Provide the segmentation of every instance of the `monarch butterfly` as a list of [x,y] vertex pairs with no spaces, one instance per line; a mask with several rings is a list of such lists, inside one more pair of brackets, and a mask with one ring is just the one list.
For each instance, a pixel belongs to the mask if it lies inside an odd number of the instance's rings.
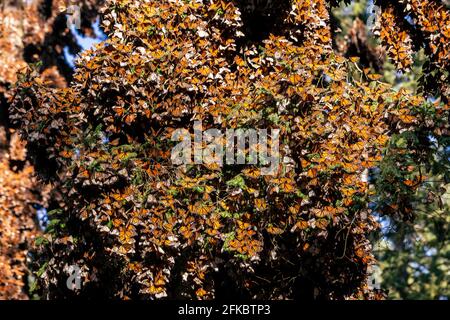
[[158,286],[162,286],[165,285],[165,280],[163,275],[161,274],[163,273],[157,273],[159,274],[155,277],[154,284],[154,285]]
[[189,211],[190,211],[193,213],[201,215],[205,215],[211,212],[214,208],[212,205],[204,204],[206,203],[201,203],[197,202],[197,203],[188,206]]
[[161,198],[160,203],[163,205],[167,207],[169,207],[173,209],[174,209],[174,206],[175,202],[173,198],[171,197],[166,197],[162,199]]
[[125,117],[125,122],[127,125],[131,125],[135,120],[137,116],[135,115],[137,114],[130,114]]
[[183,226],[181,227],[180,227],[179,231],[182,235],[184,237],[187,239],[191,238],[193,234],[192,230],[186,227],[187,226]]
[[113,109],[118,116],[122,116],[124,113],[124,108],[120,106],[118,107],[113,107]]
[[353,200],[350,198],[344,198],[343,202],[344,206],[345,206],[347,207],[352,205],[353,204]]
[[114,227],[118,228],[119,226],[123,225],[123,220],[121,219],[113,219],[113,223]]
[[343,189],[342,190],[342,194],[346,196],[347,197],[349,197],[356,193],[357,192],[353,189],[347,188]]
[[254,200],[256,208],[259,211],[263,211],[267,209],[267,203],[264,199],[260,198]]
[[317,172],[319,171],[315,168],[312,168],[307,171],[307,175],[309,178],[313,178],[317,177]]
[[238,248],[239,244],[239,242],[235,239],[233,239],[229,241],[228,244],[231,248],[235,249]]
[[130,263],[129,262],[128,267],[131,271],[140,272],[142,269],[140,264],[138,263]]
[[209,162],[211,163],[205,163],[203,164],[207,169],[211,170],[215,170],[217,171],[221,169],[221,167],[219,163],[217,162]]
[[309,166],[310,164],[310,162],[305,160],[306,159],[301,159],[300,161],[302,169],[303,168],[305,168]]
[[267,227],[266,229],[270,234],[277,235],[281,234],[285,231],[282,229],[277,227],[271,226]]
[[251,251],[249,252],[251,256],[262,250],[262,246],[260,242],[261,241],[256,240],[252,240],[250,244]]
[[212,223],[212,227],[215,229],[219,229],[221,226],[222,228],[222,226],[219,220],[218,219],[214,219]]
[[150,219],[150,220],[152,224],[152,225],[156,226],[160,225],[161,221],[161,219],[155,216],[152,216]]
[[259,169],[255,168],[250,168],[252,169],[247,169],[243,170],[243,174],[248,177],[254,178],[255,179],[261,176],[261,171]]
[[328,225],[328,221],[325,219],[318,219],[315,223],[316,227],[320,229],[326,229],[327,225]]
[[349,185],[353,185],[353,183],[355,176],[353,175],[345,175],[343,180],[344,184]]
[[89,171],[85,169],[83,169],[79,175],[80,177],[85,178],[89,178],[90,176]]
[[356,172],[358,170],[358,166],[356,164],[352,163],[345,163],[344,162],[343,167],[347,172]]
[[377,137],[375,141],[378,144],[382,146],[384,146],[389,139],[386,135],[382,135],[378,137]]
[[117,201],[121,201],[125,200],[126,196],[125,198],[125,194],[117,193],[110,195]]
[[207,228],[206,232],[208,235],[213,236],[217,236],[219,233],[219,231],[215,229],[210,229],[212,228],[208,229]]
[[223,210],[227,211],[229,210],[229,206],[225,203],[227,202],[221,201],[220,200],[219,204]]
[[302,77],[301,76],[297,74],[294,74],[289,77],[289,82],[290,80],[291,84],[296,85],[300,83],[302,79]]
[[286,193],[291,193],[295,191],[295,188],[291,179],[287,178],[282,178],[280,179],[274,179],[273,182],[280,186],[282,191]]
[[404,179],[403,183],[408,186],[410,186],[410,187],[414,185],[414,181],[409,179],[405,180]]
[[282,184],[282,188],[285,193],[291,193],[295,191],[295,189],[294,185],[289,182],[284,182],[286,183]]
[[114,170],[118,170],[121,166],[119,162],[115,161],[111,164],[111,168]]
[[109,196],[105,195],[104,195],[105,199],[104,197],[103,203],[106,205],[110,204],[111,202],[111,198]]
[[196,292],[196,295],[201,298],[202,297],[206,295],[207,293],[203,288],[199,288]]
[[135,217],[132,217],[129,221],[130,224],[135,226],[139,225],[141,221],[138,217],[134,216]]
[[330,41],[331,40],[330,35],[327,29],[325,28],[318,30],[318,34],[317,34],[320,40],[324,43],[326,43]]
[[353,130],[358,136],[364,138],[362,139],[368,140],[370,136],[370,134],[369,136],[370,131],[363,127],[361,128],[354,128]]
[[298,213],[299,213],[301,205],[298,203],[293,206],[290,206],[289,209],[288,209],[291,214],[294,215]]
[[406,115],[400,114],[399,117],[402,122],[406,124],[408,124],[413,123],[416,118],[415,117],[410,115]]
[[238,56],[236,56],[234,60],[237,65],[242,67],[246,65],[245,61],[241,58]]
[[124,246],[120,246],[117,250],[118,253],[124,255],[128,254],[129,250],[126,250],[128,249]]
[[71,158],[73,156],[73,152],[72,151],[64,150],[60,152],[59,155],[64,158]]
[[328,213],[324,210],[318,209],[314,209],[313,212],[316,217],[321,218],[322,218],[328,215]]
[[242,236],[245,237],[251,237],[256,234],[256,231],[252,229],[248,229],[246,230],[241,232]]
[[335,208],[331,206],[327,206],[323,209],[327,212],[328,217],[329,216],[336,214],[338,210]]
[[164,291],[163,287],[156,287],[153,285],[151,285],[147,290],[147,292],[154,295],[157,294],[162,293]]
[[173,230],[174,224],[172,223],[166,222],[164,223],[163,224],[163,228],[168,231],[169,231],[169,232]]
[[249,223],[240,221],[238,219],[237,223],[238,221],[238,225],[239,229],[248,229],[251,225]]
[[126,228],[122,228],[119,232],[119,240],[123,243],[130,243],[131,237],[135,236],[134,227],[130,225]]
[[366,160],[364,161],[363,162],[362,160],[361,165],[366,168],[370,168],[374,166],[375,165],[374,161]]
[[352,149],[358,151],[359,151],[363,150],[365,146],[364,142],[360,141],[361,142],[358,142],[352,145]]
[[367,76],[370,80],[375,81],[376,81],[382,78],[382,75],[378,74],[368,74]]
[[297,229],[303,230],[308,228],[309,226],[308,222],[304,220],[300,220],[295,224],[294,229],[294,230]]
[[198,72],[202,75],[206,77],[213,71],[208,67],[206,66],[202,66],[199,70],[198,68]]

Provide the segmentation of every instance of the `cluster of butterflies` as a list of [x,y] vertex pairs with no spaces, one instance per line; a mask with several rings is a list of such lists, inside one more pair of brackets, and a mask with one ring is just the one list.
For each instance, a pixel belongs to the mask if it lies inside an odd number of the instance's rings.
[[[396,92],[368,70],[361,70],[358,79],[352,78],[350,70],[359,69],[357,59],[347,59],[333,53],[327,0],[295,0],[280,30],[257,43],[246,38],[239,8],[235,1],[121,1],[108,1],[104,14],[104,26],[110,38],[96,48],[82,55],[71,88],[48,91],[43,83],[25,82],[18,87],[13,118],[24,125],[23,134],[29,141],[40,142],[61,165],[66,206],[70,214],[91,225],[106,247],[99,254],[81,240],[71,258],[81,260],[91,268],[100,268],[98,255],[109,261],[121,260],[120,275],[131,275],[127,279],[138,286],[142,295],[153,297],[165,297],[174,286],[188,297],[213,298],[213,274],[218,267],[231,268],[238,274],[252,274],[257,266],[267,266],[275,260],[262,257],[278,257],[277,264],[299,264],[321,258],[321,270],[315,270],[327,290],[340,281],[344,284],[364,277],[365,268],[373,259],[368,234],[378,228],[366,205],[371,194],[364,173],[378,163],[391,133],[411,128],[420,121],[414,111],[424,100],[405,91]],[[257,165],[225,165],[221,167],[202,164],[175,166],[170,161],[171,133],[178,128],[193,131],[194,122],[201,120],[205,129],[240,128],[280,129],[279,165],[275,173],[265,176]],[[330,274],[344,259],[361,268],[346,274]],[[261,281],[245,279],[235,284],[257,294]],[[53,268],[63,259],[65,255],[55,255]],[[338,248],[339,252],[323,254],[329,247]],[[97,259],[86,259],[84,251],[92,253]],[[183,286],[168,282],[182,278]]]
[[[438,1],[424,0],[408,0],[397,3],[391,3],[383,4],[381,8],[381,13],[377,20],[374,31],[380,38],[383,45],[387,50],[388,54],[399,70],[408,70],[412,65],[413,61],[413,54],[421,48],[426,48],[425,52],[430,59],[430,68],[426,70],[428,74],[437,73],[437,76],[432,76],[429,80],[430,75],[425,75],[425,82],[426,88],[433,92],[436,86],[440,88],[440,93],[446,97],[450,97],[450,90],[448,86],[449,79],[447,74],[449,69],[450,47],[450,16],[446,7]],[[405,12],[408,18],[406,20],[403,15],[399,15],[398,12]]]

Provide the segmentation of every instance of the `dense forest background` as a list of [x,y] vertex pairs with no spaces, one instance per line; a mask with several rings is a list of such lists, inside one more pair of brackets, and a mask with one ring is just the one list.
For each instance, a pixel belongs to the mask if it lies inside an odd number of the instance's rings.
[[[441,299],[449,298],[450,148],[449,130],[450,2],[409,0],[395,2],[369,1],[126,1],[2,0],[0,12],[0,299],[94,298],[223,298],[231,295],[244,298],[301,299]],[[164,130],[190,126],[194,119],[202,119],[208,127],[282,127],[282,155],[289,160],[280,177],[266,178],[257,174],[255,168],[216,168],[196,166],[178,171],[169,167],[167,160],[170,143]],[[65,285],[72,265],[81,267],[82,289],[71,290]],[[79,29],[67,23],[69,6],[78,5],[82,22]]]

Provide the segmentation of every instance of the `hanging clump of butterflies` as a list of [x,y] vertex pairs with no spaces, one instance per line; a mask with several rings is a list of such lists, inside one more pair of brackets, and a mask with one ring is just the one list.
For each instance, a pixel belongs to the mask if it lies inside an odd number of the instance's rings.
[[[74,240],[66,247],[60,245],[47,265],[41,289],[50,294],[62,294],[53,287],[63,275],[58,269],[66,263],[84,265],[89,286],[76,294],[89,294],[89,288],[100,287],[111,297],[130,298],[214,298],[223,287],[222,273],[239,293],[252,298],[292,298],[296,289],[292,279],[305,276],[313,281],[319,294],[327,298],[381,297],[365,286],[366,268],[374,262],[368,235],[379,227],[367,205],[374,193],[364,175],[382,159],[383,150],[393,133],[412,129],[428,117],[419,111],[426,98],[404,90],[396,91],[368,69],[361,69],[357,58],[348,59],[333,51],[328,0],[293,0],[282,23],[263,39],[247,39],[245,32],[251,27],[241,16],[243,10],[239,1],[141,1],[106,1],[102,22],[109,39],[84,53],[78,61],[73,83],[66,89],[51,89],[30,71],[18,85],[13,100],[12,119],[31,146],[35,145],[55,163],[53,177],[63,181],[66,225],[52,240],[72,235]],[[170,135],[177,129],[186,129],[192,133],[194,121],[201,121],[205,129],[280,129],[279,165],[273,174],[263,175],[258,164],[214,166],[205,164],[173,165],[170,156],[174,145]],[[410,68],[412,43],[408,34],[394,30],[397,17],[393,5],[382,8],[380,37],[399,68]],[[447,10],[442,9],[437,31],[425,23],[428,10],[417,1],[403,1],[433,41],[433,62],[445,67],[448,42],[438,40],[448,36]],[[431,107],[437,112],[445,112],[448,105],[436,103]],[[89,281],[89,273],[95,270],[96,280]],[[251,147],[247,145],[244,154],[248,157]]]

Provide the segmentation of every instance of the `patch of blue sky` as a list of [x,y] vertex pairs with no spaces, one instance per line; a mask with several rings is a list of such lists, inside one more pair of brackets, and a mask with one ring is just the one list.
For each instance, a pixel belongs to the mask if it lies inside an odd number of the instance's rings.
[[430,96],[428,96],[427,99],[428,102],[431,103],[435,103],[438,99],[438,97]]
[[409,14],[405,16],[405,20],[412,26],[416,25],[415,24],[414,20]]
[[63,48],[63,51],[64,57],[68,65],[73,69],[75,66],[74,61],[76,57],[70,53],[68,45]]
[[[95,36],[95,38],[82,35],[76,28],[75,25],[71,25],[70,30],[79,46],[81,47],[81,52],[93,48],[97,44],[107,39],[107,36],[103,32],[100,27],[100,21],[98,17],[92,26]],[[70,53],[69,49],[66,45],[63,49],[64,56],[67,62],[71,68],[75,68],[75,60],[78,57]]]
[[431,248],[425,247],[425,254],[427,257],[431,257],[436,255],[438,252],[439,251],[435,248]]
[[417,276],[421,274],[429,274],[429,269],[423,265],[420,264],[416,262],[410,262],[409,265],[411,268],[415,269],[415,275]]
[[387,234],[392,226],[392,222],[390,218],[387,216],[382,216],[377,213],[378,212],[374,212],[374,216],[377,222],[380,224],[382,233],[385,234]]
[[36,205],[35,208],[37,209],[36,214],[36,215],[40,229],[44,232],[47,227],[48,223],[48,213],[46,208],[42,206],[38,205]]
[[107,133],[103,132],[100,132],[100,139],[102,144],[107,144],[111,141],[110,140],[108,136]]
[[433,146],[437,148],[438,146],[438,142],[437,138],[432,135],[428,135],[427,137],[429,141]]

